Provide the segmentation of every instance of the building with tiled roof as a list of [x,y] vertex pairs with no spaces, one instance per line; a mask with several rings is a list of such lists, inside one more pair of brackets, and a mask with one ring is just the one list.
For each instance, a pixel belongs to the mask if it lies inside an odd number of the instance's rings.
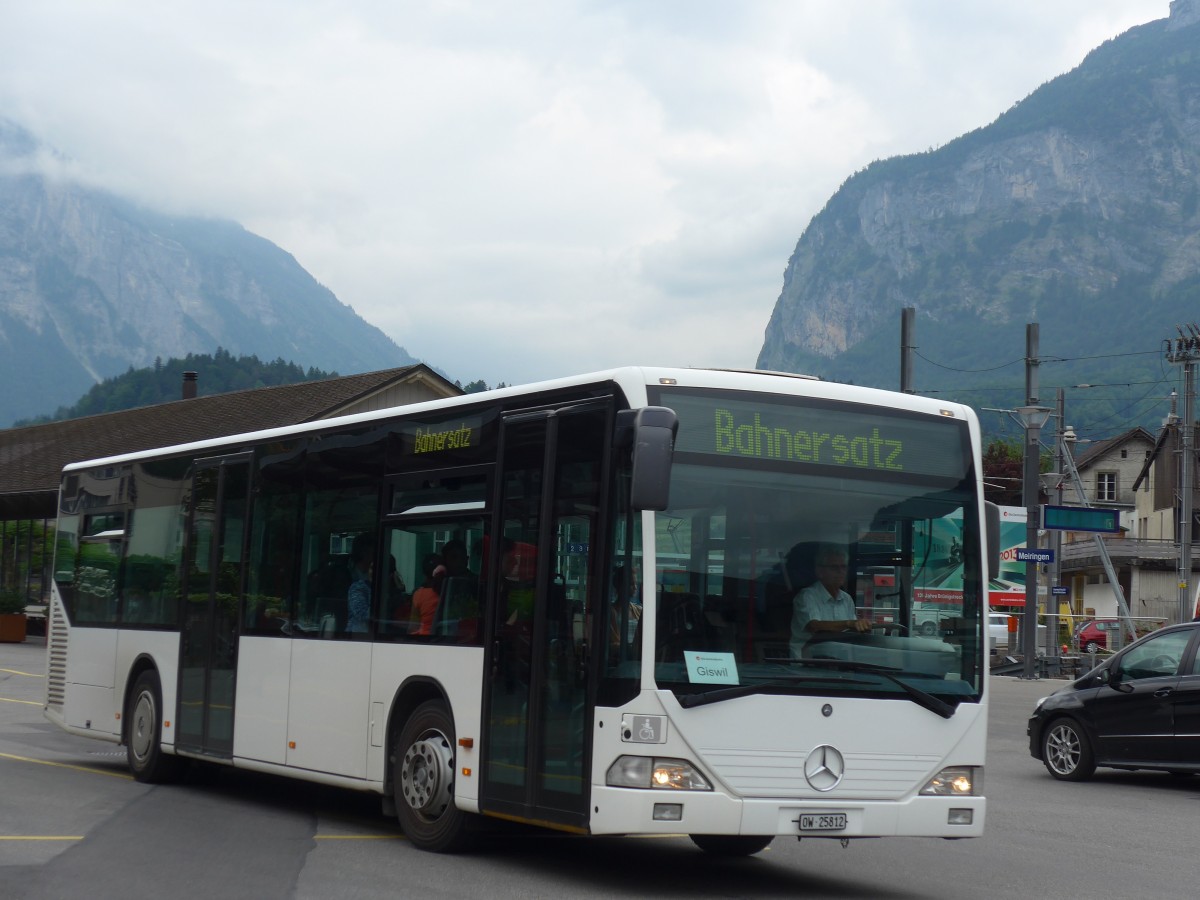
[[61,470],[67,463],[306,422],[460,395],[462,390],[423,364],[310,382],[197,397],[128,410],[0,431],[0,521],[54,518]]

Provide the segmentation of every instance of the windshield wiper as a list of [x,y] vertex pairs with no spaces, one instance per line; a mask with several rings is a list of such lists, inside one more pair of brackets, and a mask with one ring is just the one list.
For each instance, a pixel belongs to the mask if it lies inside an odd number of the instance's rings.
[[951,704],[900,679],[895,673],[902,673],[902,669],[865,663],[821,657],[796,659],[791,662],[843,671],[868,673],[877,675],[890,681],[897,685],[919,705],[946,719],[952,718],[957,708],[956,704]]
[[738,685],[708,692],[677,695],[677,700],[683,708],[690,708],[737,698],[760,692],[763,688],[782,687],[802,683],[826,683],[837,680],[839,683],[862,684],[867,682],[842,679],[834,679],[827,676],[795,675]]

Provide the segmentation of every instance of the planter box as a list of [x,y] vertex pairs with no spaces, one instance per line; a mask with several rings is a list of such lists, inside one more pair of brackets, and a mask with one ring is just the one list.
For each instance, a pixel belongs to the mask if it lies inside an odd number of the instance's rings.
[[26,638],[27,626],[27,616],[23,613],[13,613],[9,614],[0,614],[0,642],[24,642]]

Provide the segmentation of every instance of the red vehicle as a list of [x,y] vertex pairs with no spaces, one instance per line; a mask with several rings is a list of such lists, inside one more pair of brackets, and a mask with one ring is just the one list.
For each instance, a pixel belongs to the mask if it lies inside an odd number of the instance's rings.
[[1108,634],[1117,632],[1120,627],[1119,620],[1115,619],[1093,619],[1082,624],[1076,631],[1076,643],[1082,652],[1094,652],[1098,650],[1107,649],[1109,643]]

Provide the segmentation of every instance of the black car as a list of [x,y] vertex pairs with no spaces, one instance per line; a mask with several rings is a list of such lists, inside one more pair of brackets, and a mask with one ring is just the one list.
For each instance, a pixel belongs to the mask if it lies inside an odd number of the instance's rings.
[[1031,756],[1043,761],[1050,774],[1061,780],[1086,780],[1100,766],[1124,769],[1157,769],[1179,774],[1200,772],[1200,622],[1169,626],[1143,637],[1080,678],[1038,701],[1027,728]]

